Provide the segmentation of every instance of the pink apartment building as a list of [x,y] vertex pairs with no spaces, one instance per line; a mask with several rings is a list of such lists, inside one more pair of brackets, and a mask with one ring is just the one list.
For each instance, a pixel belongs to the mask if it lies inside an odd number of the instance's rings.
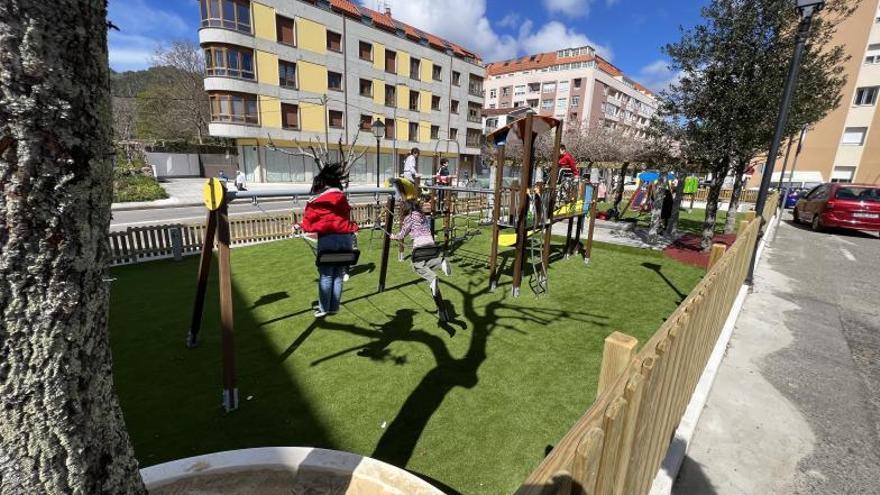
[[488,64],[485,84],[484,132],[506,124],[506,115],[515,110],[530,108],[539,114],[563,119],[567,124],[578,121],[594,126],[631,129],[636,135],[643,135],[652,115],[656,112],[658,101],[651,91],[624,75],[622,71],[598,55],[592,47],[586,46],[527,56]]

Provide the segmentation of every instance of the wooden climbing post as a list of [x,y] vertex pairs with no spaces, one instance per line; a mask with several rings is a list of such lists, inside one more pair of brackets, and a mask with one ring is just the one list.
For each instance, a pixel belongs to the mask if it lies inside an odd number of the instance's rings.
[[382,253],[380,263],[380,270],[378,288],[378,292],[384,292],[386,285],[386,281],[388,265],[388,260],[390,253],[390,242],[391,244],[390,234],[394,221],[395,196],[392,193],[387,200],[384,224],[384,235]]
[[501,204],[502,198],[503,177],[505,154],[505,145],[499,145],[497,150],[496,159],[496,169],[494,187],[492,218],[492,234],[489,265],[489,270],[490,290],[494,291],[497,286],[497,260],[499,245]]
[[236,380],[234,338],[234,328],[230,245],[231,241],[227,202],[225,198],[217,213],[217,233],[218,249],[219,287],[220,303],[223,389],[223,406],[227,413],[238,409],[239,400]]
[[543,226],[544,232],[542,259],[545,267],[549,267],[549,261],[552,237],[552,232],[554,220],[554,212],[556,208],[556,200],[558,183],[559,167],[559,157],[562,138],[563,122],[564,121],[560,120],[556,129],[553,151],[552,156],[549,188],[548,186],[547,214],[546,218],[541,219],[546,222],[546,226]]
[[211,265],[217,225],[217,211],[209,211],[207,215],[205,234],[202,246],[199,269],[197,279],[196,297],[195,298],[190,328],[186,341],[187,347],[192,348],[198,346],[198,337],[200,330],[204,309],[208,281]]
[[522,167],[520,177],[519,201],[516,226],[517,234],[513,275],[512,291],[514,298],[519,296],[524,266],[526,259],[527,233],[527,226],[529,203],[528,193],[531,183],[533,166],[532,153],[534,143],[533,128],[534,114],[529,114],[526,118],[523,135],[523,148]]
[[589,210],[589,217],[588,236],[584,251],[584,259],[585,263],[589,264],[591,257],[595,225],[597,209],[597,201],[595,191],[594,189]]

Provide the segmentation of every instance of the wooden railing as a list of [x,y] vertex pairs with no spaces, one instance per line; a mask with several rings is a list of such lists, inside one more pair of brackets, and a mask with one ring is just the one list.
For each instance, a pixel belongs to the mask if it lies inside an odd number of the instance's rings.
[[[746,190],[741,193],[740,200],[741,203],[756,203],[758,190]],[[708,194],[708,188],[700,188],[694,197],[694,200],[699,202],[706,201]],[[728,189],[724,189],[720,191],[719,201],[726,202],[730,201],[732,194],[732,190]],[[623,197],[623,201],[626,202],[632,197],[634,190],[625,190]],[[690,201],[690,196],[688,195],[684,197],[685,203]],[[609,197],[613,197],[613,194],[609,194]]]
[[746,277],[750,260],[761,223],[759,219],[741,221],[737,240],[722,256],[718,256],[701,282],[644,346],[636,354],[637,340],[617,331],[606,339],[597,397],[593,405],[560,441],[517,491],[519,495],[619,494],[642,495],[648,492],[675,431]]

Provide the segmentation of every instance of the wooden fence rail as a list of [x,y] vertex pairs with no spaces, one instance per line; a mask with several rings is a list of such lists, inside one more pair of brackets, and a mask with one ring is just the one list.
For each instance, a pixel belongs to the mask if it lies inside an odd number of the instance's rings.
[[[738,239],[714,264],[703,279],[672,315],[636,354],[635,338],[616,332],[606,339],[598,396],[591,407],[556,445],[551,452],[518,489],[517,495],[644,495],[648,492],[676,428],[688,404],[745,278],[761,224],[759,218],[741,221]],[[767,204],[776,205],[772,194]],[[773,215],[772,207],[763,213]]]
[[[740,199],[741,203],[756,203],[758,190],[746,190],[741,193]],[[706,201],[708,194],[708,188],[700,188],[694,196],[694,200],[699,202]],[[726,202],[730,201],[732,194],[732,190],[724,189],[720,193],[719,200],[722,202]],[[625,190],[623,197],[623,201],[627,203],[635,191],[633,190]],[[684,197],[683,204],[687,204],[691,199],[689,195]],[[613,195],[609,193],[609,197],[613,197]]]

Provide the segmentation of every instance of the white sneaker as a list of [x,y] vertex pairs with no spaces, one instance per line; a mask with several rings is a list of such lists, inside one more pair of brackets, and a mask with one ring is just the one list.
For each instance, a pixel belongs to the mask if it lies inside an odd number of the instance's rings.
[[343,277],[343,281],[346,282],[348,282],[350,280],[350,276],[349,273],[345,273]]
[[452,270],[451,271],[451,266],[448,261],[444,258],[441,263],[441,268],[443,272],[446,276],[451,276]]
[[435,278],[431,283],[430,285],[432,296],[436,296],[438,292],[439,281]]
[[314,312],[314,317],[317,318],[322,318],[328,315],[328,313],[319,309]]

